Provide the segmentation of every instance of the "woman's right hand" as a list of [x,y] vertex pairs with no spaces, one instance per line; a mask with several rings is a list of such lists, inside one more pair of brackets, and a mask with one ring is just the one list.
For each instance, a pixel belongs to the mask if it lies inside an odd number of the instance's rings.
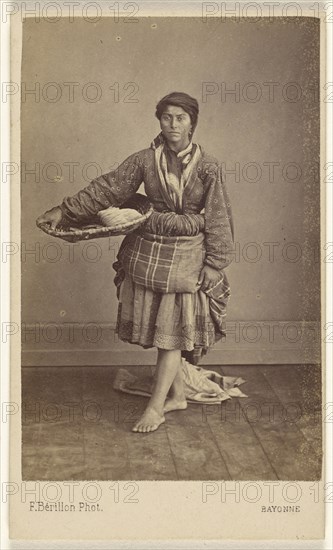
[[42,224],[49,224],[52,230],[53,229],[54,230],[58,225],[63,217],[61,208],[57,206],[47,211],[36,219],[36,223],[37,225],[38,226]]

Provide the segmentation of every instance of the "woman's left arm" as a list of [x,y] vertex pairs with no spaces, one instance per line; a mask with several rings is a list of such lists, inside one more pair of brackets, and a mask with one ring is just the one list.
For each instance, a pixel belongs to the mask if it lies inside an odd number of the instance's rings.
[[231,262],[233,257],[234,241],[234,233],[231,207],[229,198],[225,183],[223,180],[221,166],[216,162],[203,166],[204,174],[203,180],[205,191],[205,238],[206,254],[204,262],[207,269],[204,267],[202,275],[204,286],[212,286],[213,280],[217,280],[219,276],[218,272],[227,267]]

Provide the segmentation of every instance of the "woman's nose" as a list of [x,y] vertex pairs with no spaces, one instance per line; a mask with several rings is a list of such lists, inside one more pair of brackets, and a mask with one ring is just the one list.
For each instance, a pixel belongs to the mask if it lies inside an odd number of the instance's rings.
[[174,128],[177,126],[177,120],[178,119],[174,118],[172,119],[171,120],[171,127]]

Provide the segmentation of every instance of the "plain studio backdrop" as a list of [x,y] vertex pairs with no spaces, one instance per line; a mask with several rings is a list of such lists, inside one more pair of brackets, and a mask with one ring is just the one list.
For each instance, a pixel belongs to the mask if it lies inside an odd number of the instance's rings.
[[199,100],[199,123],[193,139],[223,163],[233,210],[236,243],[234,261],[227,271],[232,290],[227,319],[228,336],[226,342],[219,342],[205,359],[206,363],[224,364],[317,362],[320,358],[320,187],[318,174],[319,150],[319,21],[310,18],[292,19],[226,21],[185,18],[144,18],[132,23],[105,18],[93,23],[80,19],[66,19],[53,23],[27,19],[23,25],[21,188],[23,365],[154,364],[155,352],[117,341],[114,330],[118,307],[112,265],[122,237],[101,239],[73,245],[46,235],[35,226],[35,218],[86,186],[93,178],[114,168],[131,154],[147,147],[160,130],[154,114],[157,101],[171,91],[185,91]]

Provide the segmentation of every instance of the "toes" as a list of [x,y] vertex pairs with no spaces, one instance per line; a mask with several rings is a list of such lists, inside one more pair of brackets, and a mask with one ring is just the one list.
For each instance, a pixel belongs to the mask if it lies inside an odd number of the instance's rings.
[[154,425],[144,425],[138,424],[140,425],[135,425],[132,429],[133,432],[146,433],[156,431],[159,425],[155,423]]
[[145,433],[147,430],[147,426],[145,424],[137,423],[132,429],[133,432]]
[[142,424],[138,422],[132,429],[133,432],[142,432],[142,428],[143,428]]
[[[157,430],[158,428],[165,420],[164,416],[160,417],[160,421],[155,421],[157,420],[153,418],[149,418],[149,415],[147,415],[147,418],[142,418],[136,423],[132,429],[133,432],[146,433],[152,432]],[[153,424],[150,423],[153,421]]]

